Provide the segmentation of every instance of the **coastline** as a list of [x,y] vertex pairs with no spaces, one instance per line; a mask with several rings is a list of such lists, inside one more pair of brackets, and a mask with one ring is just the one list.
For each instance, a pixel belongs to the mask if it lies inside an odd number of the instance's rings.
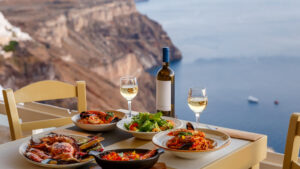
[[[175,72],[175,99],[176,114],[182,119],[194,121],[194,115],[187,105],[187,91],[190,86],[207,86],[208,102],[207,109],[201,114],[200,122],[259,133],[268,135],[268,145],[276,151],[283,154],[290,114],[300,109],[299,101],[300,93],[298,72],[300,72],[299,37],[300,23],[294,16],[300,16],[300,12],[297,7],[300,3],[295,1],[286,3],[283,8],[281,1],[272,2],[272,6],[268,1],[255,0],[247,3],[223,0],[217,1],[206,0],[202,1],[192,0],[188,2],[177,0],[152,0],[147,3],[138,3],[137,8],[140,12],[159,22],[165,29],[182,52],[183,59],[170,65]],[[259,104],[249,104],[247,99],[251,94],[260,100]],[[152,75],[156,73],[155,67],[149,71]],[[275,99],[279,101],[278,105],[274,104]],[[227,5],[234,2],[235,6]]]

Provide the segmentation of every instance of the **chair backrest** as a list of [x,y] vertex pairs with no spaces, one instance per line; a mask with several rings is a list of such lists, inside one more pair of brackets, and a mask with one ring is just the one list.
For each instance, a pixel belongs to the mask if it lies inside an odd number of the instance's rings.
[[283,169],[300,169],[300,166],[298,162],[299,149],[300,145],[300,113],[293,113],[290,118],[290,120],[288,132],[286,142],[284,159],[283,164]]
[[47,80],[34,83],[24,87],[14,92],[12,89],[7,89],[3,90],[3,95],[5,104],[6,112],[9,122],[11,137],[12,140],[22,138],[22,131],[28,131],[40,128],[54,127],[58,127],[67,124],[71,123],[71,117],[66,117],[58,118],[47,120],[34,121],[30,122],[20,123],[19,118],[17,107],[16,103],[23,103],[37,101],[53,100],[60,99],[73,98],[77,98],[77,104],[78,112],[86,111],[87,107],[86,102],[86,85],[84,81],[77,81],[75,86],[70,84],[58,81]]

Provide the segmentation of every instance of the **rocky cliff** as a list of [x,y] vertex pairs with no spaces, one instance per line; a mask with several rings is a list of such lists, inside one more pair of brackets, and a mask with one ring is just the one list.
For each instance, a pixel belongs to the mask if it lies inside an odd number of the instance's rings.
[[[11,57],[4,57],[0,55],[0,83],[5,87],[10,87],[16,89],[32,82],[47,79],[55,79],[73,83],[77,80],[85,80],[87,84],[88,105],[90,109],[96,108],[101,109],[127,107],[126,101],[119,95],[119,80],[120,76],[128,74],[134,75],[138,77],[139,87],[139,93],[133,104],[134,109],[153,111],[155,108],[155,95],[154,97],[155,86],[153,78],[145,70],[161,63],[161,48],[164,46],[170,46],[172,52],[171,59],[176,60],[181,58],[180,52],[172,43],[169,37],[159,24],[136,11],[134,0],[23,0],[5,0],[0,2],[0,10],[11,24],[20,28],[31,36],[32,41],[20,42]],[[74,103],[70,102],[62,102],[63,106],[73,107]]]

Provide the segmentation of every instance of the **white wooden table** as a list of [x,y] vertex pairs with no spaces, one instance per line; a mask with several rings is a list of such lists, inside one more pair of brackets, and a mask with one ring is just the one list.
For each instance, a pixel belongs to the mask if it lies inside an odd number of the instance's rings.
[[[265,159],[267,151],[267,136],[263,136],[256,141],[252,142],[244,140],[236,139],[232,139],[230,145],[218,151],[212,152],[208,155],[203,157],[196,160],[190,160],[178,158],[167,152],[166,152],[160,157],[159,161],[165,163],[169,169],[245,169],[252,168],[259,169],[259,162]],[[30,136],[25,138],[10,142],[0,145],[0,168],[7,169],[20,169],[27,168],[36,169],[41,168],[25,161],[18,152],[19,145],[25,141],[30,139]],[[121,141],[105,147],[106,150],[118,148],[155,148],[151,141],[147,141],[136,139],[134,137]],[[69,126],[65,126],[61,128],[71,127]]]

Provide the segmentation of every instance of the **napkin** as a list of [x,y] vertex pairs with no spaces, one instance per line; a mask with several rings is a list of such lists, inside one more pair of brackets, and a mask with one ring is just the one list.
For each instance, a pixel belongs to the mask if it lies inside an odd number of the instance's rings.
[[263,138],[263,135],[249,132],[243,131],[232,129],[218,127],[218,128],[215,129],[218,131],[219,131],[223,132],[227,134],[232,138],[240,139],[245,140],[251,141],[255,141],[261,138],[262,136]]

